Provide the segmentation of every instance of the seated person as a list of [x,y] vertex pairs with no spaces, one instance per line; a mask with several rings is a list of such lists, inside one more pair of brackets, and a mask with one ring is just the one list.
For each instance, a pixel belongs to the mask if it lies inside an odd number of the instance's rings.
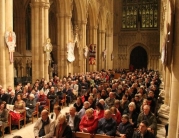
[[94,116],[98,118],[98,120],[104,117],[104,108],[102,104],[98,102],[96,105],[96,109],[94,111]]
[[8,123],[8,111],[5,107],[6,104],[4,104],[6,103],[1,101],[0,104],[0,125],[1,123],[0,128],[0,138],[2,135],[2,131],[4,131],[4,129]]
[[121,121],[121,114],[116,107],[111,107],[110,110],[112,113],[112,117],[116,122],[118,126]]
[[54,105],[56,101],[56,98],[57,96],[55,92],[55,88],[53,87],[52,86],[49,92],[48,91],[47,97],[50,101],[50,110],[48,111],[52,112],[53,110]]
[[87,101],[85,101],[83,105],[84,105],[82,109],[78,112],[78,117],[79,115],[80,119],[85,115],[85,111],[90,107],[90,103]]
[[71,127],[71,130],[77,132],[75,131],[79,131],[79,126],[80,120],[79,116],[75,114],[76,112],[76,108],[74,107],[70,107],[69,111],[69,115],[66,116],[68,125]]
[[59,117],[58,115],[58,124],[55,129],[55,133],[54,134],[56,138],[72,138],[72,131],[70,127],[67,123],[66,118],[66,116],[62,114],[61,113]]
[[45,92],[41,91],[39,93],[37,102],[39,103],[39,114],[40,114],[42,110],[43,110],[45,106],[49,106],[47,100],[47,96],[43,93]]
[[146,120],[147,121],[149,126],[148,126],[147,130],[155,134],[154,135],[158,134],[157,133],[157,123],[155,115],[151,112],[150,111],[150,106],[148,105],[144,105],[143,110],[143,112],[139,114],[137,121],[139,127],[140,122],[143,122],[141,121]]
[[135,109],[136,109],[136,106],[134,102],[130,102],[128,106],[128,109],[124,111],[126,115],[127,114],[129,117],[129,121],[135,129],[136,127],[137,129],[137,122],[138,114]]
[[61,113],[61,107],[58,105],[54,105],[53,111],[55,112],[53,113],[52,113],[50,118],[54,121],[55,121],[55,127],[57,125],[58,121],[57,119],[58,117]]
[[49,138],[53,137],[54,133],[55,125],[54,121],[49,118],[48,116],[48,112],[47,110],[43,110],[41,113],[41,118],[38,119],[34,127],[34,134],[35,138],[36,138],[42,137]]
[[16,92],[12,91],[9,96],[7,102],[7,104],[14,105],[14,104],[16,100],[15,93]]
[[29,97],[26,102],[26,106],[28,109],[26,111],[26,116],[27,120],[32,117],[32,113],[35,111],[36,103],[34,94],[30,94]]
[[11,119],[11,124],[14,125],[18,125],[18,123],[21,117],[23,117],[24,114],[22,114],[26,111],[25,107],[26,107],[25,103],[22,99],[22,95],[23,94],[19,93],[17,95],[17,100],[15,102],[14,107],[14,111],[10,111]]
[[135,131],[132,138],[155,138],[154,134],[149,131],[148,130],[147,128],[149,127],[148,122],[144,120],[145,121],[142,121],[139,125],[139,131]]
[[5,93],[5,89],[1,89],[0,94],[0,101],[4,101],[6,104],[9,96],[9,95]]
[[113,105],[114,107],[115,99],[115,94],[112,92],[110,92],[109,95],[109,97],[105,99],[105,102],[108,106],[110,109]]
[[133,132],[134,131],[133,127],[129,121],[129,119],[128,115],[124,114],[123,116],[122,114],[122,118],[121,121],[123,122],[120,123],[116,132],[116,135],[121,137],[122,138],[132,138]]
[[87,109],[84,116],[82,118],[79,125],[79,128],[81,132],[90,133],[92,134],[95,133],[95,132],[97,128],[98,123],[98,119],[95,117],[94,117],[93,113],[93,109],[91,108],[89,109]]
[[75,103],[74,104],[75,109],[76,107],[76,112],[78,112],[82,109],[83,105],[81,97],[77,97],[77,99]]
[[97,134],[102,134],[110,136],[115,136],[116,133],[116,129],[117,125],[116,121],[112,119],[112,112],[108,109],[106,110],[105,110],[104,114],[104,118],[103,118],[98,121]]

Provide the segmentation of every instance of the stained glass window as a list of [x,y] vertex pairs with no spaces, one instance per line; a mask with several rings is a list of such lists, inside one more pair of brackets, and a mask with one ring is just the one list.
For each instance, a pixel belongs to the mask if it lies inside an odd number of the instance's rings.
[[140,27],[143,28],[157,28],[158,26],[158,0],[123,0],[122,15],[122,28],[125,29],[134,29],[138,27],[138,23],[140,23]]

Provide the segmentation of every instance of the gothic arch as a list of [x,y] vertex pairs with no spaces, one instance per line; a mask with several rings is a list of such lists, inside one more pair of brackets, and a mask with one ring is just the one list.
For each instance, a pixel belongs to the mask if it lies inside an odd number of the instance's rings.
[[148,59],[148,63],[149,65],[150,52],[149,47],[142,43],[136,43],[128,47],[127,52],[128,53],[127,57],[128,61],[128,66],[130,63],[130,57],[132,50],[139,46],[141,47],[146,51]]

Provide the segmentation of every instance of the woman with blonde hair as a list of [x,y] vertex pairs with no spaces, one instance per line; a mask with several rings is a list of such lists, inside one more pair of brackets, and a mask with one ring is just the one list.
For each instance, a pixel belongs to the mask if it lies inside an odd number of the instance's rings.
[[96,131],[98,123],[98,118],[93,115],[93,109],[91,108],[89,109],[87,109],[84,116],[83,115],[81,122],[80,120],[79,128],[81,132],[90,133],[92,134]]
[[55,138],[72,138],[72,131],[70,127],[67,123],[66,118],[66,116],[62,114],[59,115],[57,121],[58,119],[58,123],[55,129],[55,133],[54,134]]

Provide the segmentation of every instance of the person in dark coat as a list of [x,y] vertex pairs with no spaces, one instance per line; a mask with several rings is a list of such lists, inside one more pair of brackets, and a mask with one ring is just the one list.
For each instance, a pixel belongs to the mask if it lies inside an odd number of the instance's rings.
[[7,103],[7,104],[14,105],[14,104],[16,100],[15,93],[16,92],[12,91],[8,98]]
[[57,96],[55,92],[55,88],[53,87],[52,86],[49,92],[48,91],[47,97],[50,101],[50,112],[54,111],[53,110],[54,105],[56,101],[56,98]]
[[134,132],[133,137],[131,138],[155,138],[154,134],[147,130],[147,129],[149,126],[148,122],[144,120],[144,121],[141,122],[139,126],[139,130]]
[[128,138],[132,138],[133,132],[134,132],[134,128],[133,127],[129,121],[129,116],[125,114],[123,115],[122,116],[121,122],[122,121],[121,123],[120,123],[116,132],[116,135],[121,137],[124,138],[122,137]]
[[72,138],[72,132],[71,127],[67,124],[66,117],[65,115],[61,114],[60,115],[58,118],[58,122],[59,122],[55,129],[54,137],[55,135],[56,137],[57,138]]
[[98,121],[97,134],[102,134],[110,136],[115,136],[116,132],[116,129],[117,125],[116,121],[112,119],[112,115],[111,111],[107,109],[106,111],[105,109],[104,118],[102,118]]
[[70,126],[72,131],[77,132],[75,131],[79,131],[79,126],[80,120],[79,116],[75,114],[76,112],[76,108],[74,107],[70,107],[69,111],[69,115],[66,116],[67,122],[69,126]]
[[29,97],[26,102],[26,106],[28,109],[27,108],[26,113],[27,121],[29,117],[30,119],[32,116],[33,111],[34,112],[36,105],[35,97],[34,94],[30,94]]

